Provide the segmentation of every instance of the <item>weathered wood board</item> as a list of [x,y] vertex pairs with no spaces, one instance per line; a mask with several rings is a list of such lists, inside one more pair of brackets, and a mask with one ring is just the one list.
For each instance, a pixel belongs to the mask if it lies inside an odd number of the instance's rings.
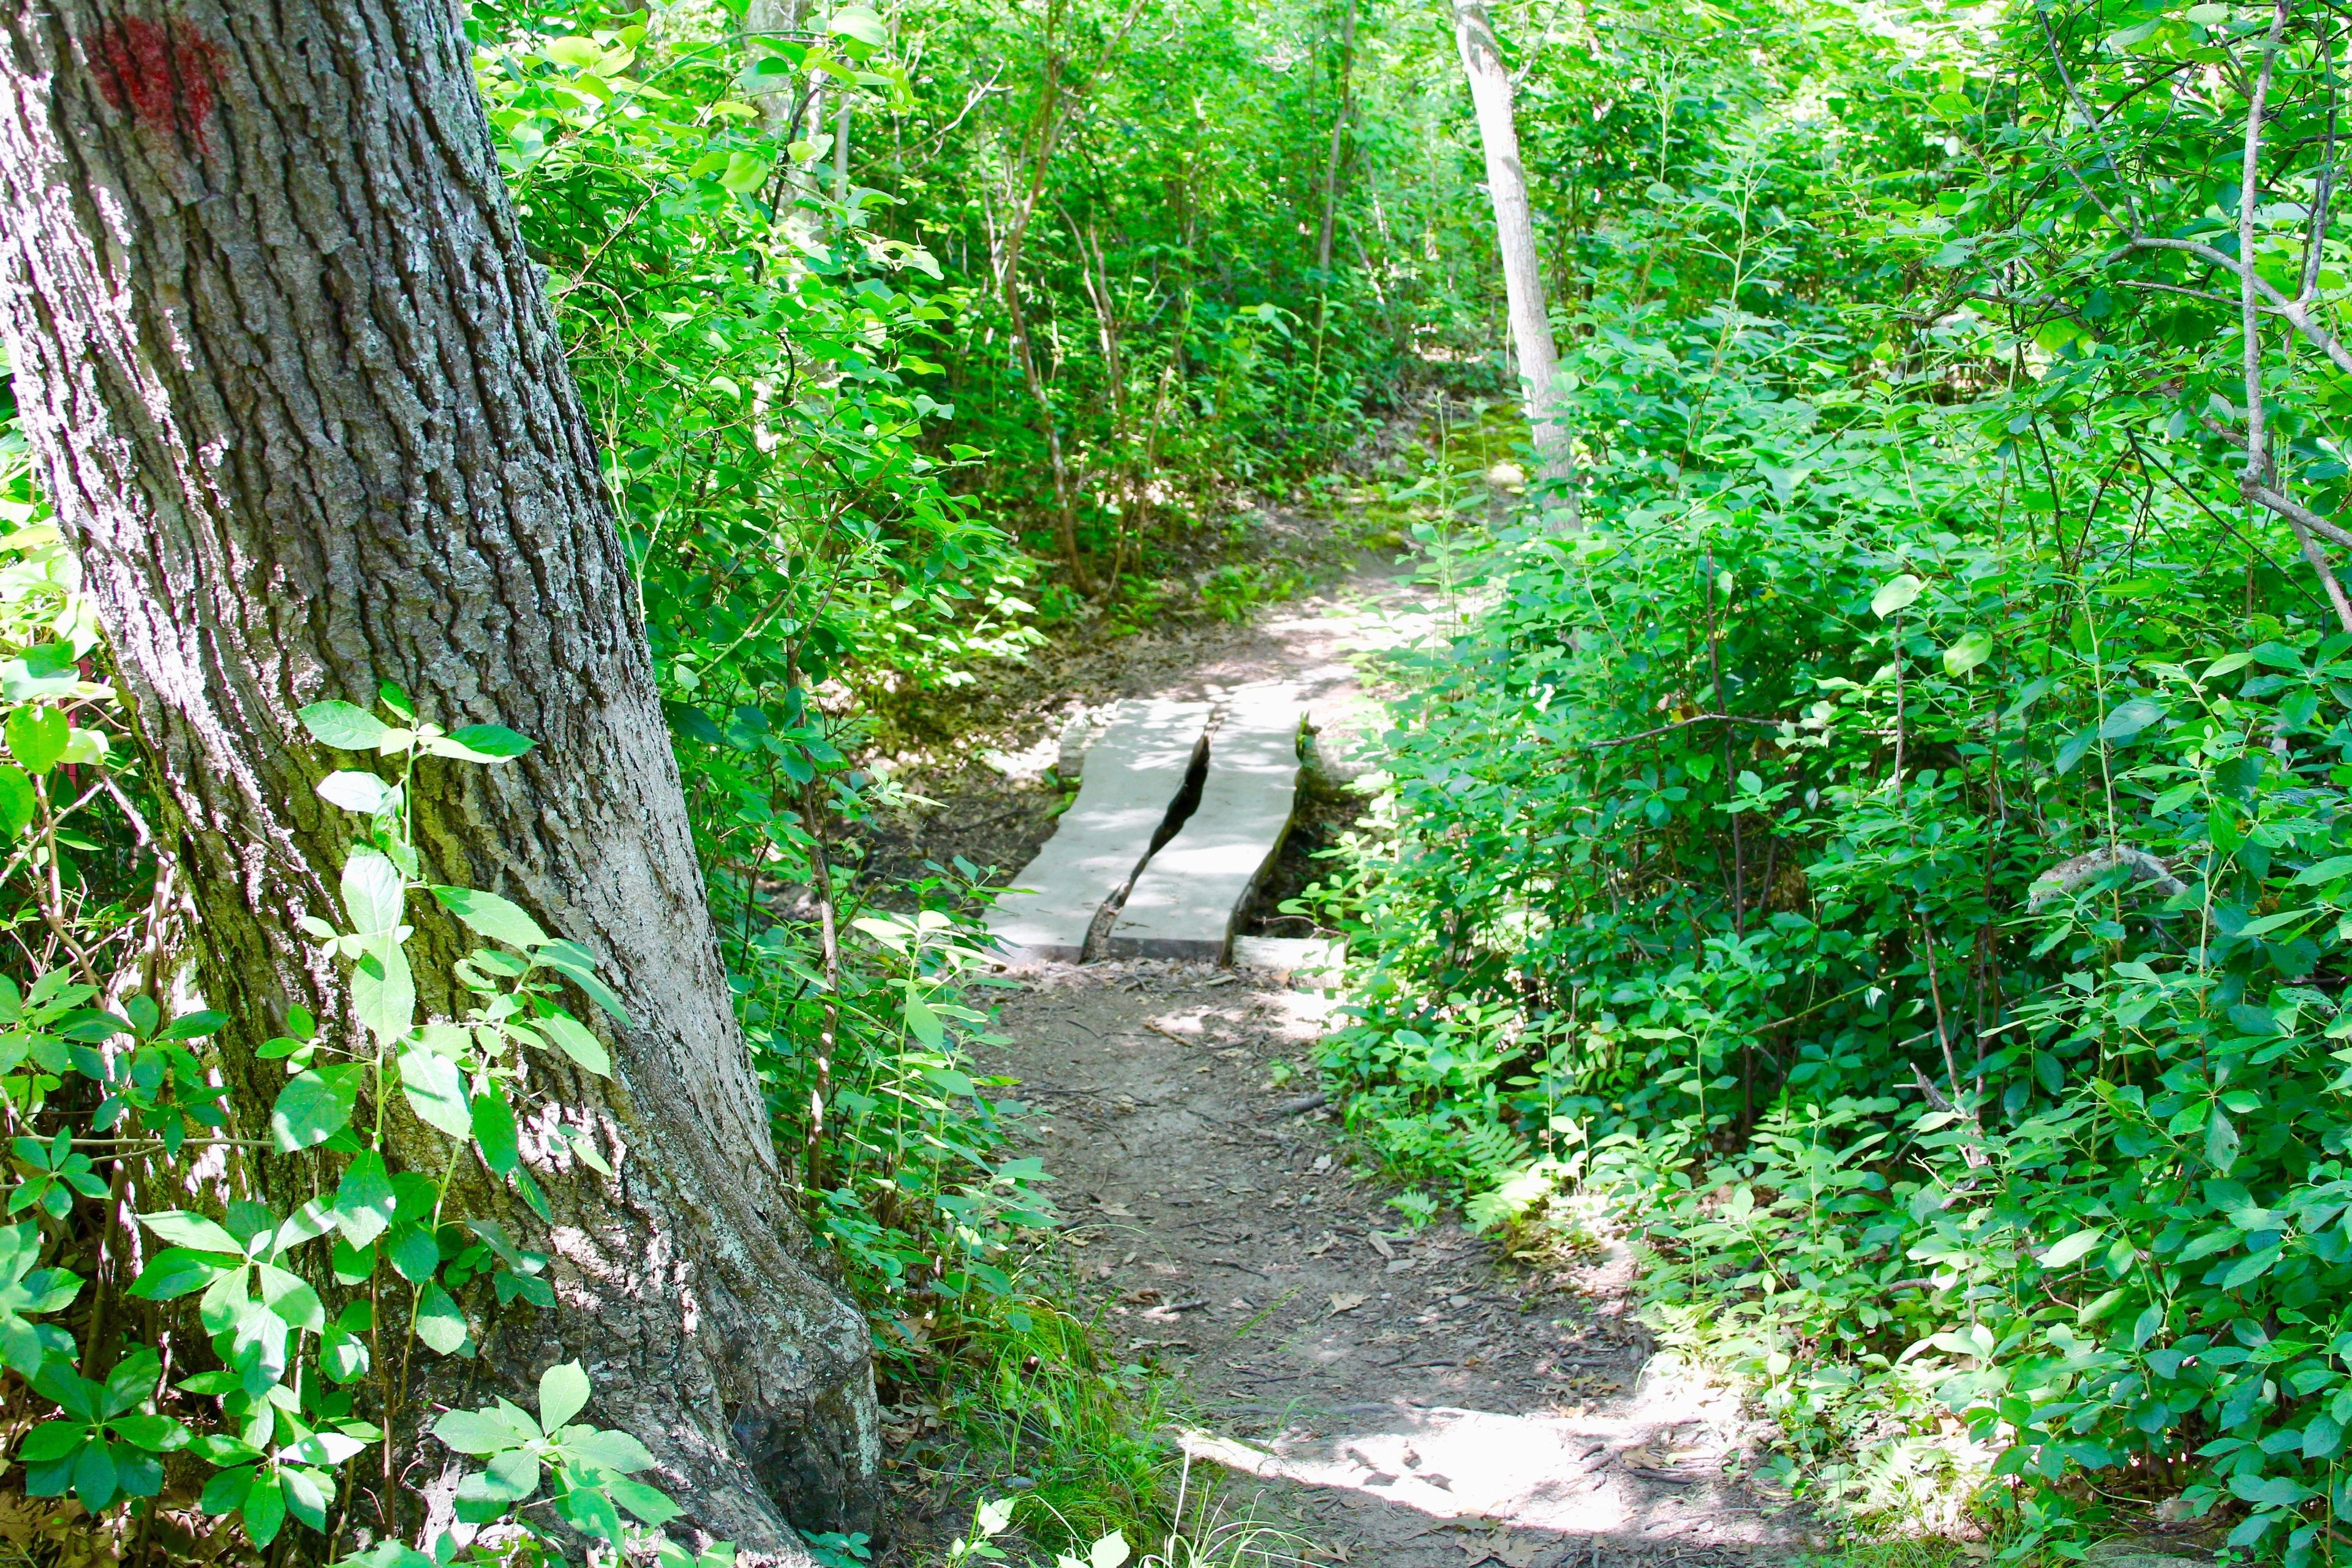
[[1235,920],[1278,853],[1293,816],[1301,766],[1298,745],[1305,709],[1296,689],[1285,683],[1242,688],[1233,695],[1224,716],[1210,738],[1208,771],[1198,805],[1172,839],[1153,855],[1131,888],[1107,940],[1108,955],[1180,958],[1223,963],[1229,960]]
[[1078,961],[1083,955],[1088,931],[1106,902],[1125,890],[1151,853],[1153,841],[1182,792],[1201,747],[1212,708],[1206,702],[1137,700],[1118,704],[1106,731],[1087,752],[1080,792],[1041,851],[1015,878],[989,917],[988,926],[1013,961]]

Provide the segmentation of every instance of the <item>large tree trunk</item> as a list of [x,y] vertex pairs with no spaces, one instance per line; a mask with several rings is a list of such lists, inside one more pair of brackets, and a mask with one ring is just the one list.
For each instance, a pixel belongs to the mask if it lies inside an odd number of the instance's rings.
[[1524,407],[1546,478],[1565,481],[1571,520],[1576,512],[1575,467],[1571,441],[1555,386],[1557,357],[1541,281],[1526,176],[1517,140],[1510,81],[1482,0],[1452,0],[1456,40],[1475,107],[1506,285],[1509,323],[1523,390]]
[[[371,703],[380,681],[398,681],[440,722],[499,721],[540,742],[521,762],[497,769],[430,765],[421,780],[419,837],[436,878],[501,892],[598,952],[636,1020],[616,1038],[614,1079],[561,1083],[620,1170],[608,1184],[539,1136],[525,1142],[556,1211],[551,1228],[487,1184],[468,1194],[552,1253],[557,1310],[476,1316],[488,1378],[514,1394],[551,1361],[580,1355],[597,1385],[591,1415],[646,1442],[693,1522],[762,1555],[807,1560],[784,1527],[872,1528],[879,1449],[866,1327],[810,1244],[778,1163],[720,964],[628,572],[562,347],[516,225],[449,0],[196,0],[174,11],[110,0],[35,0],[0,26],[0,290],[26,429],[104,623],[196,908],[206,997],[238,1020],[227,1054],[238,1112],[260,1126],[283,1073],[249,1054],[298,1002],[355,1036],[334,966],[297,934],[299,916],[338,916],[333,887],[352,820],[315,799],[310,785],[340,762],[305,738],[295,710],[323,698]],[[427,954],[456,949],[415,910]]]

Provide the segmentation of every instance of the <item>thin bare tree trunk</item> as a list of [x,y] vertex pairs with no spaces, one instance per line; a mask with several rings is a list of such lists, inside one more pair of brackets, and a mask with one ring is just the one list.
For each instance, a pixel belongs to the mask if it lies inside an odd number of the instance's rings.
[[[297,921],[338,914],[334,882],[352,829],[311,788],[339,764],[303,733],[295,710],[322,698],[372,704],[381,681],[401,683],[438,722],[498,721],[538,739],[529,756],[499,770],[428,765],[419,779],[418,839],[436,879],[499,891],[596,951],[636,1022],[615,1032],[613,1079],[551,1075],[551,1092],[619,1171],[600,1179],[538,1124],[523,1144],[555,1215],[543,1226],[501,1185],[477,1178],[462,1199],[550,1252],[558,1307],[542,1313],[467,1295],[483,1358],[433,1368],[435,1395],[526,1393],[541,1368],[578,1355],[595,1379],[595,1416],[644,1440],[693,1522],[769,1561],[808,1562],[787,1526],[872,1529],[881,1491],[868,1331],[800,1223],[729,995],[636,605],[587,424],[499,173],[455,9],[442,0],[192,0],[162,14],[136,0],[34,0],[0,23],[0,316],[33,448],[107,632],[201,936],[205,994],[236,1020],[225,1048],[236,1116],[263,1131],[283,1070],[252,1053],[299,1004],[336,1037],[354,1030],[343,979]],[[427,1009],[446,1017],[457,932],[415,907]],[[436,1451],[407,1486],[447,1500]],[[411,1125],[394,1151],[422,1154],[425,1134]]]
[[[2252,500],[2285,489],[2268,448],[2262,363],[2261,302],[2257,293],[2256,223],[2262,185],[2261,157],[2268,94],[2289,9],[2287,0],[2277,0],[2250,98],[2242,145],[2237,255],[2240,261],[2242,357],[2246,405],[2246,488]],[[2275,509],[2288,521],[2302,553],[2323,584],[2343,629],[2352,633],[2352,604],[2322,544],[2293,510]]]
[[1055,48],[1054,26],[1061,13],[1059,5],[1048,5],[1044,48],[1045,77],[1036,110],[1023,140],[1024,162],[1015,168],[1028,175],[1010,213],[997,258],[997,284],[1006,312],[1013,355],[1038,415],[1045,443],[1055,500],[1055,538],[1079,594],[1090,596],[1092,588],[1076,538],[1076,483],[1067,465],[1049,391],[1039,370],[1028,326],[1019,268],[1028,228],[1042,197],[1050,161],[1063,124],[1062,62]]
[[1545,478],[1563,481],[1571,527],[1577,526],[1576,469],[1570,437],[1555,387],[1557,357],[1541,282],[1526,177],[1517,145],[1510,81],[1482,0],[1452,0],[1456,40],[1475,107],[1506,285],[1510,329],[1522,385],[1524,405]]
[[1328,296],[1328,282],[1336,228],[1336,213],[1346,141],[1346,132],[1353,111],[1352,74],[1358,0],[1342,0],[1346,7],[1343,21],[1339,73],[1339,101],[1333,122],[1323,191],[1323,209],[1317,252],[1317,268],[1325,280],[1323,286]]

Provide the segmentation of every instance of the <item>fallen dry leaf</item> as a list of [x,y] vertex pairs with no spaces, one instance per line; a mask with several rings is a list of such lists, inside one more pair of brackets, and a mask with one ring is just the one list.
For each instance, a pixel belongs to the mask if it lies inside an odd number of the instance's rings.
[[1394,1249],[1385,1237],[1377,1230],[1368,1233],[1368,1240],[1374,1250],[1384,1259],[1392,1259],[1395,1256]]
[[1464,1568],[1475,1568],[1478,1564],[1491,1560],[1504,1563],[1508,1568],[1530,1568],[1543,1549],[1544,1542],[1518,1538],[1499,1531],[1491,1538],[1458,1542],[1468,1560]]
[[1337,1315],[1354,1310],[1363,1305],[1368,1299],[1364,1292],[1337,1292],[1329,1296],[1329,1315]]

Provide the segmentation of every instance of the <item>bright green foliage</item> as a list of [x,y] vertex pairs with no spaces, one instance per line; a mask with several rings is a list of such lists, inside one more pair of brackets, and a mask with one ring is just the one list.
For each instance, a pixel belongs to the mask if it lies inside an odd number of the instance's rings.
[[[1356,1125],[1407,1171],[1452,1182],[1475,1224],[1529,1223],[1576,1181],[1616,1192],[1647,1224],[1659,1320],[1686,1343],[1744,1367],[1783,1432],[1785,1477],[1861,1511],[1937,1513],[1966,1503],[1990,1460],[2022,1551],[2154,1486],[2227,1521],[2240,1549],[2311,1559],[2326,1521],[2352,1510],[2338,1463],[2352,1410],[2352,1125],[2343,986],[2352,928],[2352,640],[2260,487],[2327,514],[2341,485],[2342,373],[2272,312],[2259,355],[2276,471],[2250,473],[2235,255],[2240,148],[2269,12],[2021,13],[2001,39],[1969,39],[1919,14],[1901,39],[1849,37],[1827,11],[1789,52],[1661,50],[1607,117],[1542,132],[1595,139],[1653,184],[1598,204],[1565,357],[1590,471],[1585,535],[1551,532],[1539,500],[1514,530],[1438,541],[1437,563],[1476,591],[1468,631],[1421,661],[1390,740],[1384,816],[1325,890],[1355,928],[1354,1020],[1327,1047]],[[2297,18],[2277,47],[2257,234],[2265,286],[2295,295],[2327,142],[2321,24]],[[2309,250],[2321,335],[2340,279],[2334,240]],[[2211,255],[2134,239],[2192,237]]]
[[[321,743],[383,759],[393,772],[338,771],[318,786],[322,798],[358,816],[340,880],[347,926],[310,919],[310,934],[347,967],[362,1036],[341,1045],[322,1039],[300,1008],[257,1054],[285,1071],[260,1154],[305,1165],[314,1195],[289,1214],[255,1195],[229,1196],[217,1215],[175,1207],[137,1215],[149,1238],[135,1273],[100,1282],[85,1307],[86,1345],[39,1319],[86,1300],[83,1280],[40,1259],[73,1252],[83,1205],[121,1202],[83,1142],[105,1151],[119,1184],[123,1148],[170,1162],[227,1145],[223,1088],[195,1051],[228,1021],[210,1010],[170,1017],[144,993],[101,1009],[68,905],[38,908],[71,966],[46,969],[26,987],[0,978],[0,1090],[21,1126],[6,1208],[38,1216],[0,1230],[0,1363],[53,1411],[16,1445],[28,1497],[71,1497],[93,1515],[163,1490],[165,1455],[186,1450],[213,1469],[197,1502],[205,1513],[236,1515],[256,1547],[268,1547],[291,1521],[321,1536],[335,1529],[352,1464],[391,1441],[404,1419],[410,1336],[436,1355],[474,1354],[468,1306],[553,1305],[543,1255],[519,1246],[498,1222],[453,1213],[447,1190],[467,1155],[545,1216],[545,1200],[518,1154],[515,1110],[542,1104],[522,1068],[527,1052],[557,1052],[593,1072],[608,1066],[604,1044],[561,1003],[563,983],[622,1016],[584,948],[546,935],[522,910],[490,894],[426,883],[410,818],[416,761],[426,756],[496,765],[528,750],[527,739],[493,725],[445,732],[387,686],[381,716],[346,703],[319,703],[301,716]],[[457,1451],[488,1455],[489,1470],[460,1485],[460,1509],[478,1522],[511,1518],[558,1556],[562,1546],[533,1508],[618,1552],[645,1546],[688,1563],[648,1533],[676,1511],[632,1474],[652,1463],[630,1437],[568,1423],[588,1398],[586,1380],[575,1365],[551,1371],[542,1387],[543,1429],[515,1412],[512,1443],[469,1447],[459,1412],[436,1428]],[[452,965],[467,1007],[450,1022],[420,1023],[407,944],[409,899],[427,890],[486,942]],[[158,1304],[190,1300],[205,1344],[174,1346],[184,1375],[167,1391],[157,1346],[102,1336],[110,1296]],[[395,1089],[451,1149],[425,1172],[391,1169],[383,1119]],[[36,781],[58,761],[35,755],[53,726],[22,721],[29,704],[8,714],[12,749]],[[58,843],[62,813],[37,783],[24,857]],[[611,1173],[590,1133],[558,1133],[589,1167]],[[331,1277],[346,1304],[331,1317],[313,1279]],[[98,1230],[121,1258],[122,1241],[102,1217]],[[91,701],[74,682],[66,701]]]
[[[866,24],[807,38],[747,40],[740,6],[641,12],[478,6],[478,68],[528,237],[542,250],[631,553],[740,1005],[784,1148],[801,1151],[810,1212],[881,1306],[919,1291],[1007,1290],[1003,1227],[1041,1222],[1034,1161],[1004,1160],[998,1115],[962,1068],[957,1039],[982,1023],[956,989],[978,953],[969,919],[971,868],[893,895],[925,906],[912,922],[872,910],[841,830],[897,798],[886,782],[849,765],[863,726],[844,691],[970,681],[972,663],[1027,647],[1020,560],[952,480],[961,458],[940,451],[936,427],[953,411],[921,385],[938,368],[923,356],[959,322],[964,303],[919,245],[877,232],[888,201],[865,187],[834,199],[821,139],[782,141],[772,117],[820,79],[867,114],[906,108],[908,88]],[[818,891],[816,918],[789,916],[762,895],[779,880]],[[557,1028],[555,1043],[593,1064],[593,1036]]]

